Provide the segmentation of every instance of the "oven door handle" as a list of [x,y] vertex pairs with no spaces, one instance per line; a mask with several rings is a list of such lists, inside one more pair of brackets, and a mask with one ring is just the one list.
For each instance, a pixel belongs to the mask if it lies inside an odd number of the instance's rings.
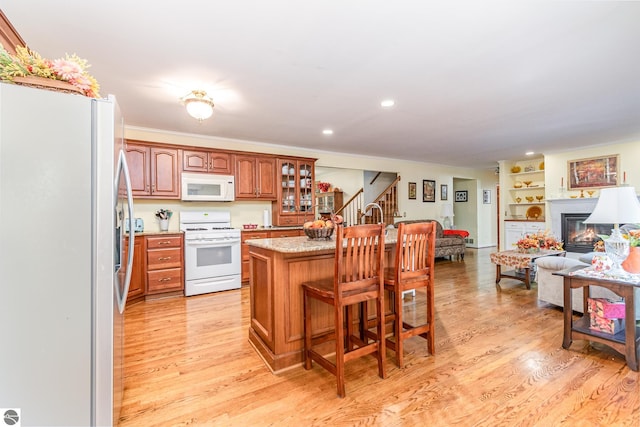
[[205,246],[209,247],[228,246],[235,244],[240,243],[240,239],[222,240],[218,240],[212,239],[214,240],[196,240],[192,241],[188,240],[184,242],[186,246]]

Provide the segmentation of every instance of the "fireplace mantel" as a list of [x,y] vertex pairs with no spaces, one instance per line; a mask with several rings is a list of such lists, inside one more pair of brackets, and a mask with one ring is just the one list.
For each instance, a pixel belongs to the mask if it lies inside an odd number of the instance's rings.
[[567,199],[548,199],[547,202],[549,205],[551,220],[551,232],[556,236],[561,236],[561,214],[566,213],[590,213],[594,210],[598,200],[598,198],[571,198]]

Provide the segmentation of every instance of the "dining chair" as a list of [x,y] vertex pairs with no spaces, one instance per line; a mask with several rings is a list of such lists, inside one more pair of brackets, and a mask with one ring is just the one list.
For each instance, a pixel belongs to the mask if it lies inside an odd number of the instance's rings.
[[[374,299],[378,318],[377,336],[384,337],[384,292],[383,288],[384,224],[345,227],[338,225],[336,231],[335,267],[333,277],[322,281],[302,283],[304,306],[304,345],[305,369],[312,369],[312,360],[336,376],[338,397],[345,397],[345,363],[356,358],[371,354],[375,355],[378,365],[378,374],[383,379],[386,375],[385,368],[386,354],[384,338],[375,340],[363,339],[359,330],[354,330],[354,321],[353,309]],[[314,335],[312,324],[313,319],[312,306],[313,299],[333,306],[334,325],[332,330]],[[325,347],[321,350],[317,345],[335,340],[335,353]]]
[[[397,240],[393,265],[385,268],[384,281],[384,287],[389,293],[391,313],[385,316],[385,323],[392,323],[393,336],[386,339],[386,346],[394,351],[396,355],[396,363],[398,367],[403,368],[404,340],[415,336],[419,336],[427,340],[428,352],[435,355],[434,270],[436,229],[435,221],[407,224],[401,222],[398,226]],[[411,325],[405,318],[403,310],[403,293],[414,290],[424,289],[426,296],[425,310],[421,313],[417,312],[414,320]],[[424,318],[424,323],[417,324],[419,318]]]

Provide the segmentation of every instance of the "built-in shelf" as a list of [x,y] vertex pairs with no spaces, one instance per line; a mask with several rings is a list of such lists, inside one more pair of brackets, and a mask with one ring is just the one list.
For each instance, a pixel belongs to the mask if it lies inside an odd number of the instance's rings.
[[525,172],[513,173],[508,174],[513,177],[531,175],[533,174],[544,173],[544,170],[536,170],[534,171]]
[[543,200],[539,202],[538,201],[534,202],[530,202],[514,203],[509,203],[509,206],[517,206],[536,205],[545,205],[545,200]]
[[513,191],[517,191],[536,190],[544,190],[545,187],[541,185],[539,186],[532,187],[534,186],[527,187],[525,186],[518,188],[511,188],[508,190]]

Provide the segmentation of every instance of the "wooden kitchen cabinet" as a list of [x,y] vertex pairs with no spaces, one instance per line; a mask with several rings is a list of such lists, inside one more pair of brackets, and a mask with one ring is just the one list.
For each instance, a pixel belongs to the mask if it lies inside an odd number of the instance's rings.
[[221,152],[217,151],[183,150],[182,161],[183,171],[233,175],[233,161],[231,153]]
[[[143,299],[145,295],[146,291],[145,264],[144,263],[145,259],[144,236],[136,236],[134,240],[134,255],[131,278],[127,300],[127,305],[134,303]],[[129,237],[125,238],[125,255],[124,262],[128,257]]]
[[169,234],[165,235],[145,236],[146,256],[146,295],[153,295],[171,292],[176,292],[183,293],[184,289],[184,246],[182,234]]
[[133,197],[176,199],[180,199],[180,151],[176,148],[165,148],[158,145],[140,144],[127,140],[126,153],[131,178]]
[[269,156],[247,154],[243,155],[235,155],[235,187],[236,192],[235,196],[236,200],[276,200],[278,194],[275,181],[276,173],[276,159]]
[[282,158],[278,160],[277,174],[278,198],[272,205],[272,209],[273,225],[280,226],[293,226],[302,225],[304,222],[315,219],[315,210],[314,183],[315,169],[314,171],[315,160],[311,159],[297,158]]

